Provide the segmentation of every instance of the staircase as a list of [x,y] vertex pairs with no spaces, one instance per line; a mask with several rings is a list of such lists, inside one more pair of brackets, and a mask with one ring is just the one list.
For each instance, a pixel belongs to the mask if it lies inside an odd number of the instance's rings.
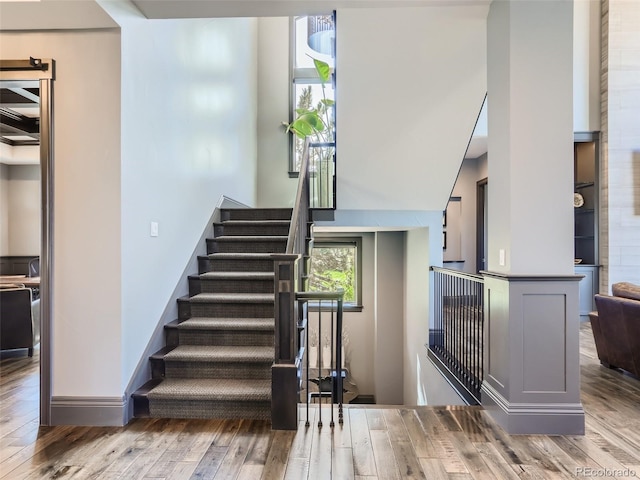
[[228,418],[271,419],[271,368],[274,361],[274,264],[271,253],[285,253],[292,209],[224,209],[221,213],[221,222],[214,225],[214,238],[207,240],[207,255],[199,258],[199,275],[189,276],[189,296],[178,299],[178,318],[165,326],[166,346],[150,357],[152,379],[133,394],[134,416],[165,418]]

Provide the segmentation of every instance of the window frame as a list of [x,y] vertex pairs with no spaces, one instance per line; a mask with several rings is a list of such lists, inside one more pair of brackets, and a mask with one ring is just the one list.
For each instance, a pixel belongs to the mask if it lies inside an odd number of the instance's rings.
[[[326,236],[316,233],[314,237],[310,261],[311,265],[309,270],[313,270],[313,249],[318,248],[336,248],[353,247],[355,250],[355,302],[343,302],[343,311],[359,312],[363,310],[362,298],[363,294],[362,289],[362,237],[356,236]],[[309,305],[312,311],[320,311],[319,302],[310,302]],[[322,307],[322,311],[330,310],[330,307]]]
[[[320,84],[321,82],[314,67],[296,67],[296,20],[312,16],[319,16],[332,15],[335,29],[336,21],[336,13],[334,9],[331,13],[312,15],[299,15],[290,17],[289,42],[289,123],[293,122],[298,102],[296,95],[296,84]],[[295,140],[295,135],[289,134],[289,149],[288,172],[290,178],[298,178],[299,172],[295,166],[295,151],[296,147]],[[332,68],[333,72],[328,85],[333,89],[335,98],[335,38],[332,59]],[[332,110],[333,120],[335,126],[335,106]]]

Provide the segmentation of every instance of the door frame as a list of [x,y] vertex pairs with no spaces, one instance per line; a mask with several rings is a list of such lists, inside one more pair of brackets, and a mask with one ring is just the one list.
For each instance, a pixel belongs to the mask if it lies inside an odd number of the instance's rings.
[[[487,259],[485,253],[486,249],[485,240],[485,234],[487,227],[485,219],[486,219],[486,213],[485,209],[488,184],[488,178],[486,177],[478,181],[477,180],[476,195],[476,272],[479,273],[487,268],[486,261]],[[484,269],[480,267],[484,265]]]
[[39,81],[40,107],[40,158],[41,180],[41,240],[40,263],[40,379],[40,425],[47,426],[51,424],[51,339],[53,303],[53,288],[52,281],[53,263],[54,183],[53,102],[53,83],[55,79],[55,61],[51,59],[31,58],[27,60],[0,60],[0,81]]

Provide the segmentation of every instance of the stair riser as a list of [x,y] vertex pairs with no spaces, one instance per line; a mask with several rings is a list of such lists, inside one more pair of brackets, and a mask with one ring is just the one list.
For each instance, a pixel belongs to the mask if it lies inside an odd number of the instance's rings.
[[274,293],[274,283],[273,279],[269,280],[238,280],[218,279],[214,280],[210,279],[190,279],[189,284],[189,295],[192,296],[201,293]]
[[274,304],[250,303],[207,303],[185,302],[179,302],[178,309],[178,316],[180,320],[185,320],[191,317],[239,318],[269,318],[274,317]]
[[217,237],[225,235],[240,236],[246,236],[250,235],[261,236],[287,236],[289,232],[289,225],[237,225],[229,224],[225,225],[219,224],[214,225],[214,236]]
[[274,270],[273,260],[265,259],[256,260],[234,259],[220,259],[205,257],[199,257],[199,273],[214,272],[243,272],[247,271],[256,272],[273,272]]
[[266,363],[253,363],[245,362],[239,363],[217,362],[193,362],[165,361],[165,378],[172,378],[209,379],[215,378],[232,379],[271,379],[271,370],[272,362]]
[[221,221],[232,220],[291,220],[292,213],[292,209],[221,209]]
[[[161,401],[153,400],[149,400],[149,416],[153,418],[182,418],[205,419],[217,418],[226,419],[250,419],[269,420],[271,417],[271,403],[262,401],[260,402],[244,402],[236,401],[230,402],[206,400],[188,400],[178,399],[176,400],[169,399]],[[167,411],[176,412],[171,415],[166,414]]]
[[209,331],[207,330],[183,330],[178,333],[178,340],[180,345],[198,345],[221,346],[248,346],[252,345],[259,346],[274,346],[274,335],[272,331],[258,332],[228,331],[222,330]]
[[207,239],[207,254],[222,253],[285,253],[286,249],[286,240],[280,241],[262,241],[259,239],[248,241],[225,241],[217,239]]

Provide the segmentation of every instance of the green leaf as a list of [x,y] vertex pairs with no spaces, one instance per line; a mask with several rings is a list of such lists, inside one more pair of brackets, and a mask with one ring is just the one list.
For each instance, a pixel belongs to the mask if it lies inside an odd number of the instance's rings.
[[328,107],[335,105],[335,101],[330,99],[323,99],[322,98],[321,103]]
[[319,76],[323,82],[327,82],[330,77],[331,69],[327,63],[320,60],[313,58],[314,65]]
[[315,131],[323,131],[325,127],[324,123],[316,112],[309,112],[300,116],[296,120],[296,122],[301,122],[309,125]]
[[297,135],[303,138],[307,136],[312,135],[315,131],[312,125],[307,121],[301,118],[295,120],[290,124],[289,129],[293,131]]

